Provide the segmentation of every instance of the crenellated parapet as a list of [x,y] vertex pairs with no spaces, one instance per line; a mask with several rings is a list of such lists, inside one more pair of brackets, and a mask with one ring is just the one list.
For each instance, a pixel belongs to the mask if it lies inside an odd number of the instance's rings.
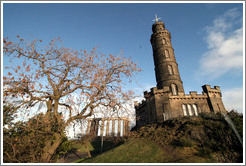
[[169,96],[170,100],[176,100],[174,99],[179,100],[184,100],[182,99],[187,100],[192,99],[193,101],[193,99],[197,100],[202,99],[207,99],[208,97],[208,95],[206,93],[202,92],[202,94],[197,94],[197,93],[196,91],[193,91],[189,92],[189,94],[180,93],[180,94],[175,96],[175,95],[170,94]]
[[145,106],[146,104],[146,100],[142,100],[141,102],[137,102],[137,100],[134,104],[136,110],[139,110],[139,108]]
[[209,96],[213,97],[211,96],[215,97],[213,96],[222,97],[221,91],[219,86],[214,86],[214,88],[210,88],[212,87],[209,85],[203,85],[202,87],[204,92],[208,94],[208,96]]

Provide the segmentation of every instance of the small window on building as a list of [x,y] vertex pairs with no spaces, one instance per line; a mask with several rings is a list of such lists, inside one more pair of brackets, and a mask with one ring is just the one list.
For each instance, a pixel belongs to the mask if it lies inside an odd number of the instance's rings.
[[174,74],[173,69],[171,65],[168,65],[168,72],[171,76],[172,75]]
[[165,113],[163,113],[163,120],[166,121]]
[[169,52],[166,48],[164,51],[164,53],[166,58],[170,57]]
[[195,114],[197,117],[198,113],[198,108],[196,104],[193,104],[194,115]]
[[185,116],[189,115],[187,113],[186,105],[184,104],[182,104],[182,107],[184,115]]
[[171,84],[171,90],[173,95],[178,95],[177,85],[175,84]]

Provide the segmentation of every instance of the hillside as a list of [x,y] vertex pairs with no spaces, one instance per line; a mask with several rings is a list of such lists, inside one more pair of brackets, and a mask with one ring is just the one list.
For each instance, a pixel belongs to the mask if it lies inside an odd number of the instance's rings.
[[143,162],[141,163],[150,162],[162,162],[161,156],[165,154],[163,152],[162,150],[159,146],[152,142],[145,139],[139,138],[134,140],[128,141],[116,148],[99,155],[86,160],[84,160],[84,162],[89,163],[93,163],[97,162],[104,163],[134,163]]
[[[205,163],[210,162],[221,163],[242,162],[243,156],[243,150],[241,145],[231,128],[223,118],[221,115],[202,115],[198,117],[182,118],[170,120],[157,124],[152,124],[142,127],[139,129],[131,132],[125,143],[102,154],[92,157],[92,158],[80,160],[80,162],[95,163],[169,163]],[[242,116],[233,116],[237,123],[235,125],[240,126],[238,123],[242,124]]]

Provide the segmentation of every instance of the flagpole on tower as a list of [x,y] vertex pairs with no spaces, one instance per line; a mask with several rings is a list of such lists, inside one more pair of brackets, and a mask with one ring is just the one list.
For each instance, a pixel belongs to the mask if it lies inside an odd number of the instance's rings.
[[155,19],[152,21],[158,22],[159,19],[162,19],[160,18],[159,17],[158,19],[157,14],[155,14]]

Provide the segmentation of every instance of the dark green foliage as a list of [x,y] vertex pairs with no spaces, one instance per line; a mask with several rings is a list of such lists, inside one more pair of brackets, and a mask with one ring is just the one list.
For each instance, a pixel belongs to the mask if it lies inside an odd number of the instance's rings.
[[65,135],[63,135],[61,144],[59,146],[56,150],[55,154],[54,155],[53,160],[54,160],[60,157],[61,156],[65,155],[70,149],[71,151],[72,146],[71,143],[70,143]]
[[204,146],[200,148],[197,154],[199,156],[203,157],[212,158],[212,155],[211,155],[213,151],[211,151],[213,150],[207,147],[204,147]]
[[[15,123],[9,128],[4,128],[3,139],[3,163],[20,163],[33,162],[31,163],[41,162],[41,157],[43,153],[43,149],[47,140],[54,140],[54,136],[50,133],[45,131],[44,114],[39,114],[25,122],[21,121]],[[69,150],[70,146],[67,139],[63,133],[62,137],[62,141],[52,158],[54,162],[62,153],[68,152],[66,151]]]
[[6,126],[4,125],[9,125],[9,128],[12,124],[12,122],[16,116],[15,114],[14,107],[11,105],[4,105],[3,108],[3,125]]
[[177,139],[172,141],[171,144],[175,146],[187,147],[191,147],[195,144],[189,139],[185,138],[180,138],[182,139]]
[[228,114],[232,120],[235,125],[236,129],[238,130],[241,137],[243,137],[243,114],[241,113],[239,113],[235,110],[231,110]]

